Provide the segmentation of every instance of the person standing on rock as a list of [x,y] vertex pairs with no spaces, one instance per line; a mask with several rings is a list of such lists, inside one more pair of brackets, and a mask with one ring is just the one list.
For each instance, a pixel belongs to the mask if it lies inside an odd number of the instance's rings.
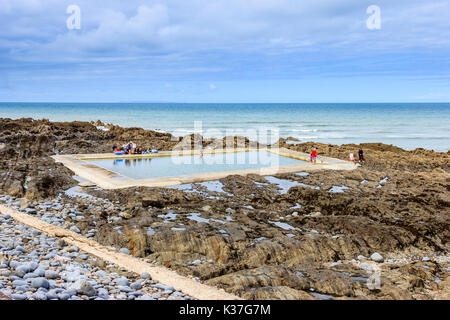
[[310,159],[312,163],[316,163],[317,159],[317,152],[316,148],[313,148],[313,150],[311,154]]
[[349,155],[349,160],[350,162],[354,162],[355,158],[354,160],[354,155],[352,151]]
[[200,158],[201,157],[203,157],[203,145],[201,140],[199,143]]
[[359,160],[360,163],[364,163],[365,161],[364,156],[363,152],[364,153],[362,149],[360,148],[358,152]]

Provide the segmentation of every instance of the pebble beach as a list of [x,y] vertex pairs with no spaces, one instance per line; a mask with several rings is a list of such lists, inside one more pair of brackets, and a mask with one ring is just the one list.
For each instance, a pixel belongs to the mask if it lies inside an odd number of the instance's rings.
[[[0,215],[0,299],[27,300],[190,300],[191,297],[153,280],[148,273],[136,274],[119,267],[113,263],[101,260],[82,251],[78,247],[68,245],[64,240],[50,237],[32,228],[23,225],[17,222],[9,215]],[[59,203],[55,202],[36,209],[32,206],[25,211],[31,214],[45,215],[46,210],[59,208]],[[13,200],[8,196],[2,196],[1,200],[19,209],[17,200]],[[47,217],[42,218],[55,224],[59,224],[58,218],[51,218],[47,212]]]

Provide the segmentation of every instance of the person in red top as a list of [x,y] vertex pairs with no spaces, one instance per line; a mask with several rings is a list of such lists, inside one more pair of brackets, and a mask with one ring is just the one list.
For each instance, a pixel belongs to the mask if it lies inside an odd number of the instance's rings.
[[314,148],[311,154],[310,160],[312,161],[310,162],[316,163],[317,159],[317,152],[316,148]]

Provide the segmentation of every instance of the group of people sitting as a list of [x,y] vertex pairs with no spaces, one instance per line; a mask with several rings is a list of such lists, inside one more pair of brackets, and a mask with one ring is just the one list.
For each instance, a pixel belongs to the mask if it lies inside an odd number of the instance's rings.
[[116,155],[131,154],[141,154],[158,153],[158,150],[154,149],[151,147],[147,148],[139,147],[133,142],[129,142],[128,144],[125,144],[120,147],[116,145],[113,146],[113,151]]

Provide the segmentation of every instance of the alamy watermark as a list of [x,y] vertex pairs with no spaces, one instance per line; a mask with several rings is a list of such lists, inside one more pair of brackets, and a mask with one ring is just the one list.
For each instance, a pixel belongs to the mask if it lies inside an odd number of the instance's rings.
[[366,21],[366,25],[369,30],[380,30],[381,28],[381,8],[376,5],[372,5],[367,8],[366,13],[370,15],[368,19]]
[[[67,28],[70,30],[77,30],[81,29],[81,9],[78,5],[72,4],[67,7],[66,12],[68,14],[70,14],[66,21]],[[376,5],[371,5],[366,9],[366,13],[370,15],[366,21],[366,25],[369,30],[381,30],[381,8]],[[215,90],[215,85],[211,83],[210,88]]]
[[369,290],[377,290],[381,288],[381,272],[380,268],[376,265],[374,264],[369,264],[369,266],[367,269],[370,275],[368,279],[367,280],[366,284]]
[[71,15],[67,18],[66,23],[66,25],[69,30],[77,30],[81,29],[81,10],[79,6],[77,5],[69,5],[67,8],[66,13]]
[[[172,156],[172,162],[176,165],[201,164],[212,165],[232,165],[236,164],[257,165],[267,170],[272,167],[274,175],[278,171],[279,163],[279,157],[267,152],[243,152],[246,151],[254,151],[258,150],[260,142],[277,150],[280,136],[278,128],[273,128],[261,127],[257,129],[253,128],[243,129],[233,128],[229,128],[224,131],[214,128],[203,129],[203,121],[195,121],[193,133],[185,136],[179,141],[177,137],[184,136],[187,132],[183,129],[175,130],[172,134],[173,139],[179,143],[172,149],[178,156]],[[203,146],[205,137],[224,137],[207,139],[209,143]],[[188,156],[194,154],[194,157]]]

